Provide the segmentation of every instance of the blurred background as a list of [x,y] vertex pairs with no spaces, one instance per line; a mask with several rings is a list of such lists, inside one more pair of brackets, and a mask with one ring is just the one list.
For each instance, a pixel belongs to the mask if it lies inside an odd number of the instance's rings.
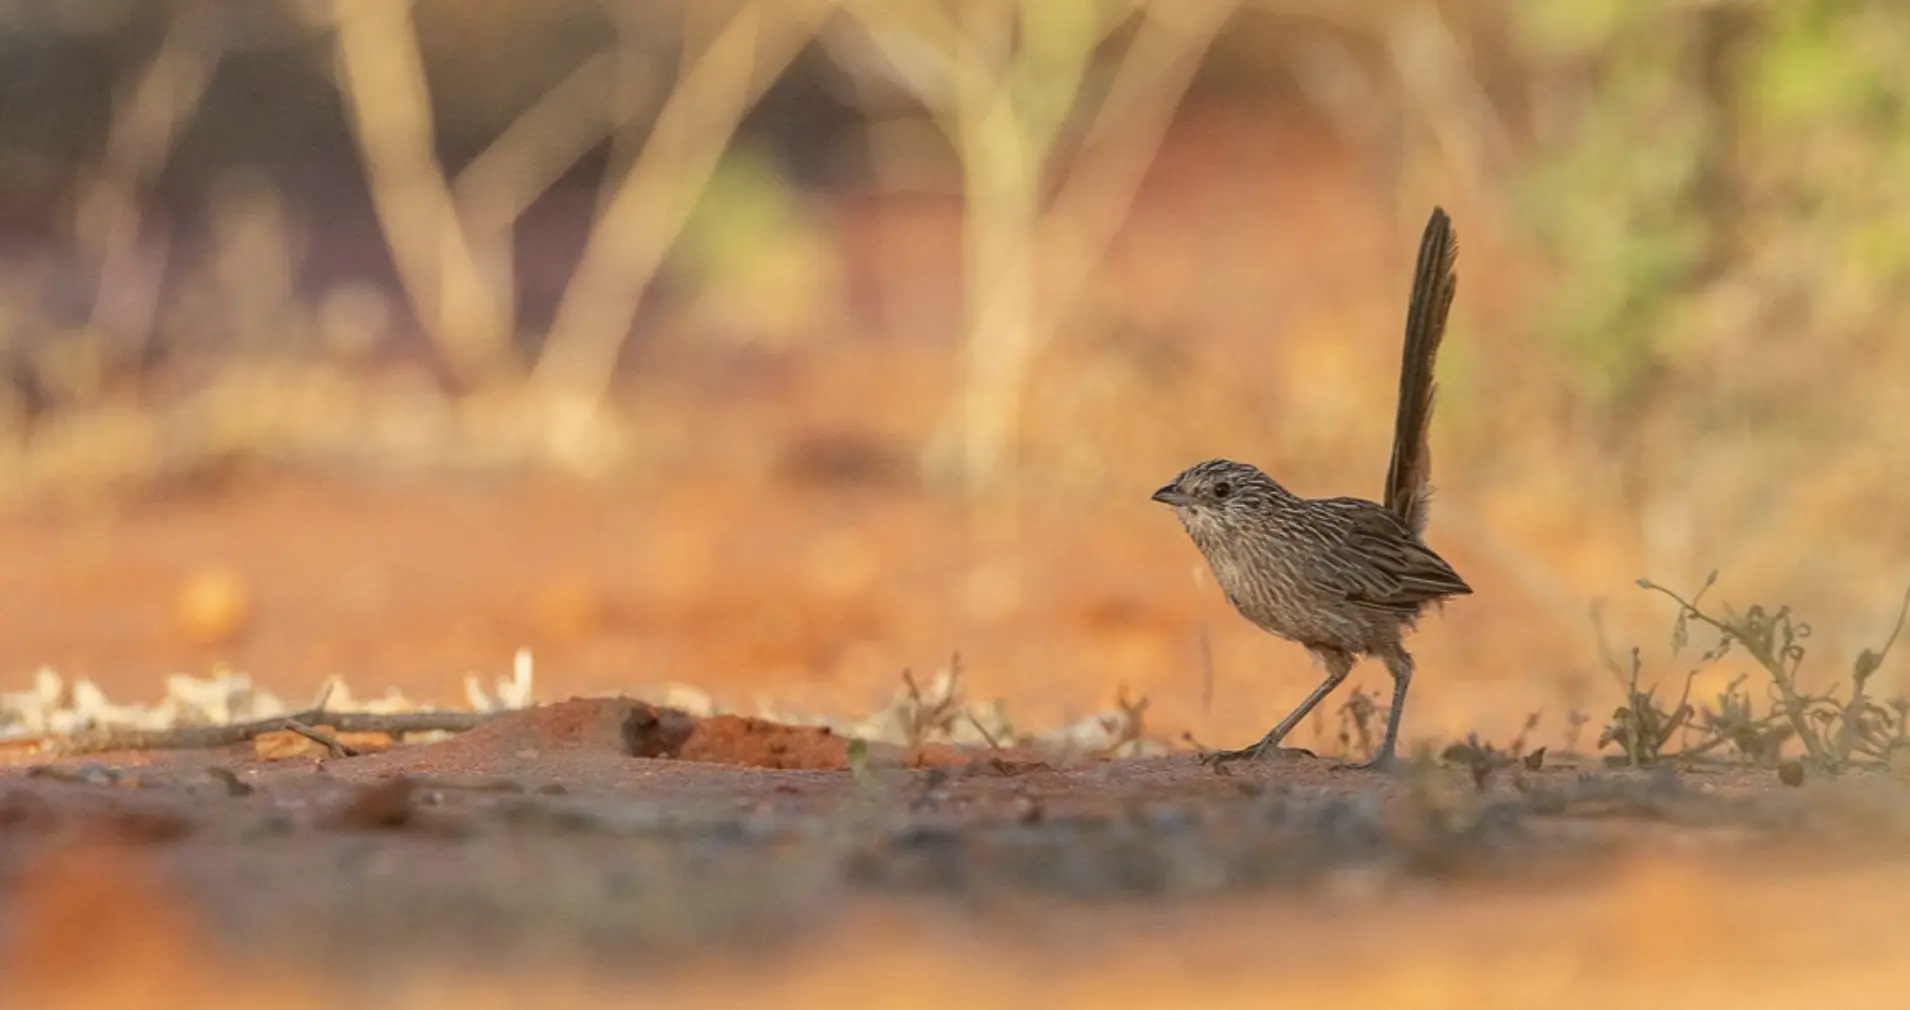
[[[1305,654],[1232,616],[1174,519],[1147,494],[1185,465],[1220,454],[1257,462],[1303,494],[1380,493],[1412,258],[1427,212],[1445,205],[1461,233],[1460,292],[1441,365],[1431,540],[1479,591],[1423,624],[1409,738],[1509,732],[1543,709],[1542,737],[1617,702],[1589,611],[1600,600],[1611,647],[1647,646],[1648,676],[1683,676],[1662,653],[1672,613],[1636,577],[1693,590],[1717,568],[1722,599],[1794,604],[1814,626],[1812,666],[1827,679],[1887,634],[1910,569],[1908,345],[1897,332],[1910,295],[1910,8],[1884,0],[1373,0],[798,0],[455,2],[444,0],[11,0],[0,16],[0,687],[24,685],[42,663],[134,699],[158,693],[164,674],[232,668],[296,697],[339,673],[357,688],[457,701],[464,674],[506,671],[514,648],[532,648],[544,698],[682,682],[739,709],[862,713],[959,650],[971,690],[1035,725],[1144,696],[1150,733],[1220,745],[1256,734],[1313,682]],[[1894,660],[1877,677],[1890,694],[1905,676]]]

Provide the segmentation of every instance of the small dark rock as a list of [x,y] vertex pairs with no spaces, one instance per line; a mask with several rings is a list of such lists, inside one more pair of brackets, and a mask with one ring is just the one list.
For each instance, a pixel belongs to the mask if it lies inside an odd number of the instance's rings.
[[696,729],[696,722],[685,713],[671,709],[659,709],[646,704],[638,703],[633,705],[623,721],[621,729],[625,749],[632,756],[644,758],[676,758]]
[[240,780],[232,770],[221,766],[211,766],[206,769],[208,775],[222,784],[228,796],[233,798],[249,796],[255,792],[255,787]]
[[344,802],[320,817],[319,826],[333,830],[358,830],[402,827],[410,821],[414,812],[412,801],[417,789],[416,781],[402,775],[397,775],[378,783],[359,788]]

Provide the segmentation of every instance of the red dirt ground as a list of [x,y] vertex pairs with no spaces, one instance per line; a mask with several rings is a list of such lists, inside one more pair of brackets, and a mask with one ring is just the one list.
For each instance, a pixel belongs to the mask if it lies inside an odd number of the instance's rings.
[[[1045,754],[872,747],[864,774],[851,774],[845,739],[739,716],[700,721],[603,698],[512,714],[457,738],[345,758],[258,761],[251,745],[211,752],[82,755],[29,775],[37,756],[10,747],[0,777],[0,954],[10,983],[35,1006],[156,1005],[327,1005],[371,991],[398,1007],[517,1005],[506,993],[582,1007],[772,999],[783,1005],[1101,1006],[1108,1002],[1263,1006],[1270,989],[1348,1006],[1689,1005],[1664,995],[1668,974],[1754,1007],[1811,987],[1900,983],[1895,962],[1861,954],[1910,930],[1873,901],[1838,919],[1808,965],[1735,924],[1835,892],[1866,898],[1902,883],[1893,867],[1822,878],[1818,850],[1726,857],[1764,829],[1598,810],[1533,826],[1543,846],[1605,838],[1727,866],[1620,885],[1565,856],[1540,892],[1502,873],[1500,849],[1450,847],[1410,785],[1295,758],[1218,777],[1185,754],[1136,761],[1068,760]],[[961,649],[972,699],[1002,698],[1018,725],[1044,729],[1108,704],[1120,684],[1148,700],[1149,735],[1171,744],[1187,729],[1209,744],[1249,738],[1311,681],[1305,659],[1229,615],[1170,522],[1145,503],[1029,503],[1015,548],[977,538],[954,506],[909,490],[681,476],[665,483],[347,481],[285,476],[148,499],[90,517],[22,516],[0,521],[0,587],[11,603],[0,637],[14,687],[40,662],[99,681],[116,700],[152,700],[156,674],[229,662],[297,704],[337,672],[363,697],[389,687],[460,707],[463,675],[504,676],[513,648],[532,647],[542,701],[686,681],[732,706],[863,715],[893,698],[904,666],[926,671]],[[1481,597],[1425,624],[1412,736],[1437,741],[1477,727],[1503,742],[1533,707],[1559,712],[1573,696],[1558,679],[1507,677],[1533,656],[1532,639],[1481,629],[1524,626],[1481,564]],[[1321,824],[1232,863],[1227,842],[1278,801]],[[1056,902],[1042,887],[1101,888],[1136,880],[1204,895],[1197,901]],[[871,853],[817,842],[862,817],[906,819]],[[1347,817],[1375,861],[1311,871]],[[1693,778],[1702,794],[1780,794],[1768,773]],[[1228,885],[1240,868],[1313,881],[1299,893]],[[1585,765],[1525,776],[1526,786],[1566,789]],[[606,947],[654,972],[634,991]],[[975,884],[960,912],[933,896],[961,879]],[[985,574],[1006,559],[1023,567],[1012,593]],[[103,974],[64,950],[86,943],[115,966]],[[797,841],[735,842],[792,823]],[[1203,631],[1216,660],[1210,689],[1200,674]],[[1325,719],[1298,743],[1333,742]],[[1416,865],[1456,878],[1422,883]],[[1517,802],[1503,775],[1492,795]],[[1679,925],[1635,927],[1634,914]]]
[[[1468,1007],[1687,1005],[1686,993],[1728,994],[1741,1006],[1780,1006],[1792,994],[1837,992],[1836,1006],[1885,1006],[1877,986],[1900,986],[1910,915],[1884,895],[1905,883],[1902,866],[1805,846],[1752,851],[1695,825],[1659,831],[1619,813],[1617,829],[1649,844],[1592,873],[1401,875],[1378,866],[1330,868],[1307,890],[1083,907],[989,885],[966,895],[963,913],[915,898],[815,901],[837,888],[754,877],[728,898],[671,888],[667,851],[611,825],[665,812],[681,837],[702,817],[844,818],[864,804],[913,812],[918,828],[1012,826],[966,850],[975,885],[1015,831],[1128,814],[1161,825],[1176,811],[1241,809],[1271,797],[1375,796],[1410,821],[1412,785],[1370,774],[1333,772],[1324,760],[1288,758],[1218,776],[1189,757],[1059,762],[982,751],[871,749],[868,782],[846,772],[845,744],[827,733],[725,717],[704,722],[632,701],[581,699],[503,716],[462,736],[345,759],[253,761],[245,744],[221,751],[90,755],[0,771],[0,934],[0,963],[10,990],[36,1007],[145,1006],[331,1005],[367,992],[378,1006],[511,1006],[504,993],[580,1006],[703,1005],[762,996],[790,1006],[875,1005],[1101,1006],[1118,993],[1129,1004],[1263,1005],[1272,989],[1306,1005]],[[622,982],[574,959],[593,924],[633,901],[608,882],[662,859],[661,875],[635,892],[694,923],[699,903],[767,900],[765,947],[672,943],[666,926],[644,935],[670,957]],[[491,940],[502,960],[473,948],[450,960],[418,937],[456,927],[456,912],[431,913],[413,925],[387,903],[447,901],[441,888],[495,888],[522,901],[525,887],[572,897],[515,908]],[[1727,775],[1699,788],[1704,794],[1749,796],[1774,790],[1769,776]],[[1492,786],[1502,797],[1578,778],[1568,766]],[[803,862],[784,843],[748,856],[804,877]],[[1776,925],[1805,902],[1836,911],[1801,932]],[[1563,819],[1612,824],[1613,810],[1597,805]],[[1095,859],[1097,827],[1062,858]],[[1394,838],[1411,852],[1431,820]],[[723,865],[720,841],[695,858]]]
[[[1188,730],[1207,743],[1250,737],[1313,682],[1305,652],[1268,638],[1228,612],[1217,591],[1188,577],[1198,562],[1169,516],[1144,498],[1080,512],[1033,503],[1022,516],[1019,548],[976,543],[956,506],[913,491],[757,486],[715,479],[600,487],[556,480],[533,483],[349,482],[277,478],[223,493],[167,497],[92,518],[30,517],[0,521],[0,591],[11,603],[0,641],[7,686],[24,686],[39,663],[98,682],[114,700],[151,702],[158,675],[233,666],[296,705],[310,699],[325,677],[340,673],[361,697],[397,687],[414,698],[462,708],[464,676],[475,673],[485,685],[507,673],[513,649],[534,650],[539,697],[615,693],[680,682],[706,691],[728,709],[867,715],[895,697],[904,668],[928,672],[959,650],[973,700],[1001,699],[1017,724],[1047,729],[1111,705],[1118,688],[1148,700],[1151,732],[1169,742]],[[1461,601],[1419,635],[1423,674],[1408,732],[1448,740],[1471,729],[1509,737],[1529,710],[1563,711],[1575,697],[1569,681],[1505,675],[1535,653],[1530,636],[1477,634],[1486,621],[1516,613],[1486,569],[1473,578],[1485,602]],[[1335,726],[1324,716],[1305,743],[1330,742]],[[1355,683],[1378,692],[1383,675],[1363,668]],[[1211,642],[1212,676],[1203,675],[1202,635]]]

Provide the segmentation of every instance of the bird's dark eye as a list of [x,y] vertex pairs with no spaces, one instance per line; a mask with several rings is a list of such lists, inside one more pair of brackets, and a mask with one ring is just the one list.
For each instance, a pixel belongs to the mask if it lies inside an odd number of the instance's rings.
[[1229,496],[1232,490],[1231,483],[1222,481],[1215,484],[1211,490],[1215,498],[1225,498]]

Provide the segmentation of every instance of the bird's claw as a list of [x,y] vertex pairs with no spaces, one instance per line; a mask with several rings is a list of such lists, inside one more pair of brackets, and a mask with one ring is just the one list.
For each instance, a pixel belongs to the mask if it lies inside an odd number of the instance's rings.
[[1212,767],[1218,772],[1225,773],[1225,766],[1233,762],[1245,760],[1287,759],[1300,757],[1311,758],[1317,756],[1303,748],[1292,748],[1258,744],[1249,747],[1231,750],[1205,752],[1199,756],[1199,763],[1203,766]]
[[1406,764],[1393,755],[1383,755],[1366,762],[1350,762],[1336,763],[1330,769],[1334,771],[1370,771],[1388,774],[1397,774],[1405,770]]
[[1225,765],[1235,761],[1249,759],[1254,756],[1256,748],[1245,748],[1236,750],[1216,751],[1211,751],[1201,754],[1198,760],[1200,765],[1222,770]]

